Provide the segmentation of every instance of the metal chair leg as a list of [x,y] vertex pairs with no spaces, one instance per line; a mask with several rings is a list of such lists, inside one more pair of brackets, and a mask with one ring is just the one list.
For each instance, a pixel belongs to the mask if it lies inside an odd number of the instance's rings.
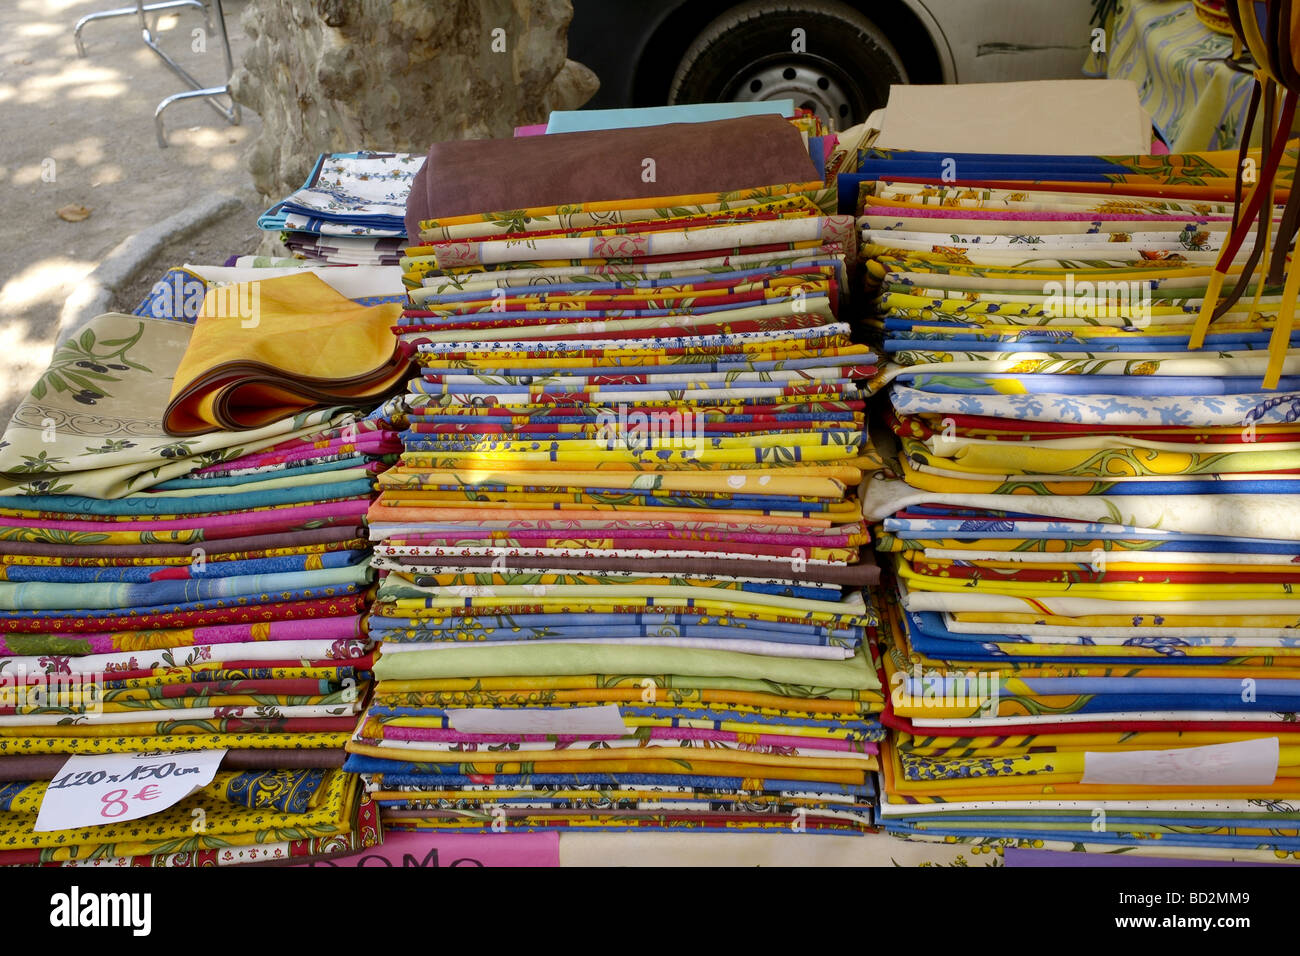
[[[203,0],[161,0],[152,4],[137,0],[135,6],[125,7],[89,14],[78,21],[74,29],[74,39],[80,56],[87,56],[80,32],[89,21],[136,14],[138,18],[143,43],[159,57],[167,67],[191,88],[164,98],[155,110],[155,129],[159,148],[168,148],[166,133],[162,118],[163,111],[175,102],[193,98],[202,98],[214,111],[231,125],[239,126],[242,118],[239,105],[231,101],[229,107],[217,102],[217,97],[230,97],[229,80],[233,73],[233,58],[221,0],[210,0],[211,5]],[[215,29],[221,44],[224,60],[226,83],[215,87],[205,86],[162,49],[149,26],[147,13],[179,7],[195,7],[202,11],[209,31]]]
[[230,78],[235,74],[234,59],[230,52],[230,35],[226,33],[226,12],[221,6],[221,0],[212,0],[212,20],[216,22],[217,34],[221,39],[221,50],[226,62],[226,83],[221,86],[204,86],[157,46],[142,12],[140,15],[140,26],[146,46],[158,55],[173,72],[194,88],[168,96],[153,112],[153,126],[161,151],[166,149],[166,130],[162,123],[162,111],[179,100],[202,98],[224,120],[232,126],[238,126],[242,116],[239,111],[239,105],[231,98],[229,107],[224,107],[214,99],[218,96],[230,96]]
[[210,98],[229,94],[229,86],[222,86],[179,92],[168,96],[159,103],[155,113],[155,124],[157,141],[160,148],[167,148],[168,144],[162,118],[163,111],[175,102],[186,99],[205,97],[207,102],[233,126],[241,125],[240,105],[233,103],[229,110],[222,107]]
[[[74,28],[74,39],[79,57],[85,58],[87,54],[81,34],[84,26],[93,21],[137,14],[141,12],[139,5],[91,13],[78,20]],[[204,10],[206,16],[206,7],[202,0],[163,0],[159,2],[146,4],[142,7],[144,12],[150,12],[188,6]]]
[[148,26],[143,6],[140,11],[140,22],[143,42],[160,57],[169,68],[193,89],[169,96],[161,101],[155,112],[155,122],[156,134],[160,148],[167,148],[166,133],[162,121],[162,112],[174,102],[192,98],[201,98],[220,116],[232,125],[239,125],[241,121],[240,106],[232,101],[229,107],[222,106],[213,97],[229,96],[229,78],[233,73],[233,60],[226,28],[222,0],[212,0],[214,18],[223,51],[226,70],[227,83],[218,87],[205,87],[166,53],[156,42]]

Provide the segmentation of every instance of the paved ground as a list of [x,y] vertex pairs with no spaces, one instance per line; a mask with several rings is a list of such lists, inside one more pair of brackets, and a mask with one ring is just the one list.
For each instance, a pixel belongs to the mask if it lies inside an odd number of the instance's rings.
[[[241,155],[259,126],[257,117],[245,110],[243,126],[231,128],[200,100],[175,104],[165,114],[171,147],[159,150],[154,137],[153,116],[158,100],[185,87],[142,42],[134,16],[96,22],[84,29],[88,57],[78,59],[71,30],[79,17],[122,0],[3,0],[0,4],[0,194],[7,228],[0,229],[0,425],[7,421],[18,400],[48,360],[62,304],[77,283],[124,238],[185,207],[212,190],[247,194],[246,211],[166,250],[156,272],[189,258],[206,261],[252,250],[259,235],[252,220],[258,205]],[[155,14],[161,45],[196,78],[217,85],[223,80],[224,65],[216,36],[194,36],[204,20],[196,9]],[[246,0],[224,0],[236,65],[247,43],[238,21]],[[71,203],[91,208],[89,217],[79,222],[63,222],[55,211]]]

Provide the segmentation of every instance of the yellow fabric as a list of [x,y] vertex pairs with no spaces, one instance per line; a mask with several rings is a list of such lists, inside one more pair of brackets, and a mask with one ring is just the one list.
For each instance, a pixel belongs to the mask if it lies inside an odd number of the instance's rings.
[[[611,212],[629,210],[645,210],[655,213],[664,208],[725,203],[740,198],[743,206],[750,200],[772,196],[784,197],[805,194],[810,198],[826,188],[824,183],[813,181],[803,183],[789,184],[739,191],[735,193],[708,193],[584,202],[574,207],[547,206],[533,207],[520,211],[524,221],[580,210],[588,213]],[[419,224],[422,231],[431,231],[440,227],[469,224],[479,227],[494,214],[467,214],[459,216],[422,220]],[[417,254],[419,250],[434,251],[428,246],[413,246],[407,250],[408,255]]]
[[1300,265],[1292,261],[1284,287],[1283,300],[1269,345],[1269,365],[1263,384],[1265,388],[1277,388],[1289,344],[1295,314],[1296,300],[1300,293]]
[[398,340],[391,330],[402,309],[396,302],[366,308],[341,295],[313,273],[305,273],[210,289],[176,376],[162,424],[170,434],[191,435],[221,429],[258,427],[320,404],[340,404],[380,396],[406,377],[406,362],[399,357]]
[[957,780],[911,781],[904,780],[897,750],[887,741],[882,747],[881,763],[886,782],[887,802],[903,802],[899,797],[909,798],[907,802],[945,802],[983,800],[1007,800],[1019,797],[1070,800],[1104,799],[1111,800],[1152,798],[1159,799],[1183,798],[1190,800],[1240,797],[1245,792],[1251,799],[1293,799],[1300,794],[1300,780],[1281,767],[1275,784],[1250,788],[1241,787],[1109,785],[1084,784],[1068,778],[1082,776],[1081,769],[1059,774],[1025,776],[1013,783],[1008,777],[974,777]]
[[[92,855],[96,848],[111,847],[111,856],[130,856],[328,836],[348,832],[358,787],[356,776],[336,770],[328,772],[321,790],[313,799],[311,809],[301,814],[236,806],[214,795],[215,786],[203,789],[169,808],[136,820],[92,826],[77,829],[34,832],[30,812],[0,813],[0,838],[5,849],[49,849],[55,859],[75,859]],[[195,810],[203,810],[203,832],[194,830]]]
[[[758,743],[758,736],[787,736],[836,740],[850,740],[850,731],[843,728],[765,723],[756,731],[754,723],[703,718],[695,719],[676,717],[640,717],[625,714],[622,719],[627,728],[693,728],[725,731],[750,736],[749,743]],[[366,735],[379,737],[384,727],[443,729],[445,725],[445,717],[411,717],[366,718],[362,723]]]

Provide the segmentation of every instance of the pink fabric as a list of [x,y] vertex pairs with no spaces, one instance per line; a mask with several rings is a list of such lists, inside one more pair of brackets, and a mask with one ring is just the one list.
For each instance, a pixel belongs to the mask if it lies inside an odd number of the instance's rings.
[[[664,531],[633,529],[620,530],[593,528],[544,530],[510,529],[501,534],[501,538],[524,541],[531,540],[545,541],[558,538],[576,540],[616,539],[622,547],[639,548],[644,546],[639,542],[653,541],[662,546],[663,541],[675,541],[690,545],[731,542],[743,542],[798,546],[843,547],[849,546],[850,536],[846,534],[824,535],[811,532],[795,534],[749,533],[730,533],[715,531]],[[399,540],[414,545],[435,545],[450,541],[465,546],[474,541],[483,541],[485,547],[501,539],[494,536],[469,532],[439,534],[426,532],[408,534]]]
[[[230,643],[244,643],[262,639],[273,641],[296,640],[365,640],[360,614],[355,616],[306,620],[273,621],[266,625],[236,624],[194,628],[192,641],[176,646],[211,645]],[[120,633],[75,634],[75,640],[89,643],[88,654],[110,653],[124,650],[120,646]],[[4,640],[0,636],[0,654],[20,654]],[[266,638],[258,638],[253,635],[253,627],[266,628]]]
[[[963,209],[951,208],[901,209],[897,207],[869,206],[863,210],[863,216],[895,217],[905,212],[907,218],[930,218],[984,220],[1067,221],[1101,222],[1112,221],[1134,221],[1135,214],[1106,214],[1094,212],[1067,213],[1041,210],[1025,211]],[[1141,221],[1197,222],[1231,222],[1231,216],[1181,215],[1141,215]]]
[[74,520],[34,521],[24,527],[42,529],[87,532],[193,530],[209,532],[215,529],[265,527],[272,529],[295,526],[303,522],[322,519],[354,518],[365,514],[370,503],[367,496],[305,506],[161,520],[115,521]]

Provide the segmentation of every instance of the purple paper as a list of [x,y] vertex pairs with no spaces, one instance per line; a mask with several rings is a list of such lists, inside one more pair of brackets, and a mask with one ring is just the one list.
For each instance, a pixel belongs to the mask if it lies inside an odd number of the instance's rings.
[[1258,862],[1238,862],[1218,860],[1204,860],[1184,858],[1156,858],[1137,856],[1127,853],[1101,853],[1030,850],[1007,848],[1004,852],[1004,862],[1007,867],[1227,867],[1254,866],[1282,866],[1287,865]]

